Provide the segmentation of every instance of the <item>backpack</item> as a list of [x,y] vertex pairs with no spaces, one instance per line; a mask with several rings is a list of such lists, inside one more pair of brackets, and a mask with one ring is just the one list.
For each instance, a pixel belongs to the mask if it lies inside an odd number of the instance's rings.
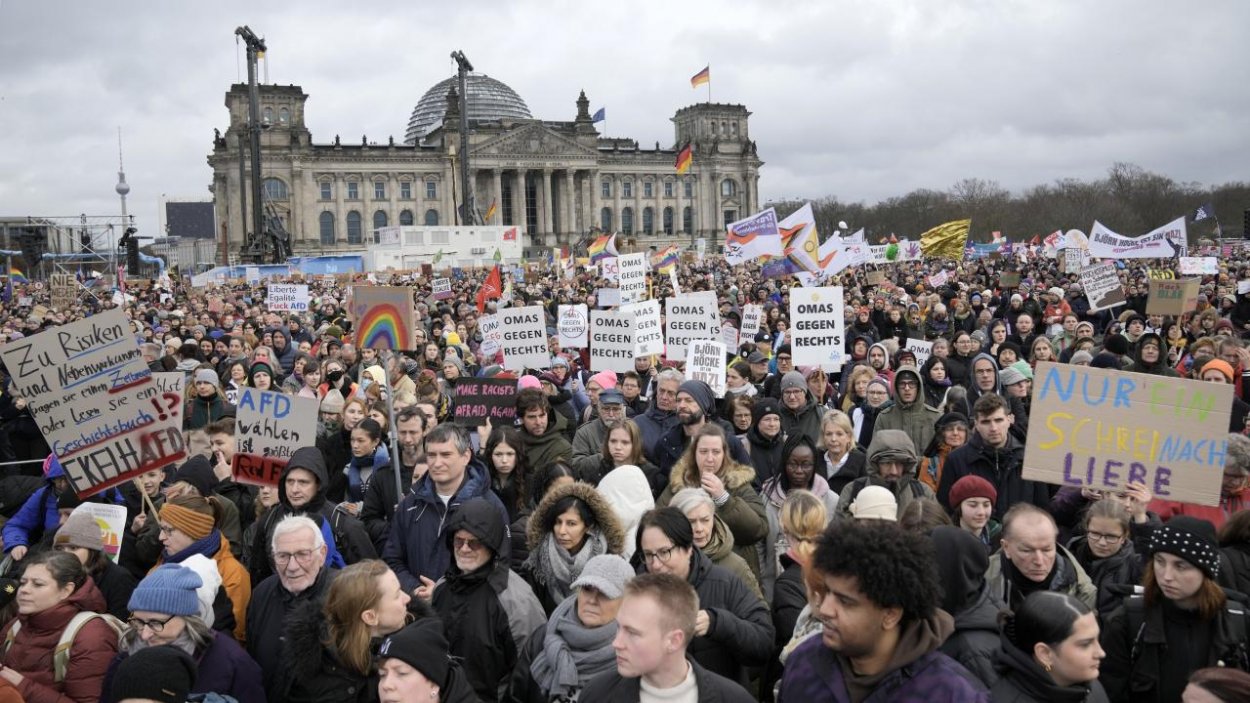
[[[95,619],[100,619],[112,629],[119,643],[126,627],[122,622],[112,615],[84,611],[74,615],[64,629],[57,643],[53,653],[53,662],[54,682],[58,684],[64,682],[71,654],[70,649],[75,639],[86,624]],[[4,638],[3,652],[7,654],[21,628],[21,622],[15,620]]]
[[[1146,612],[1144,600],[1140,586],[1134,586],[1134,594],[1124,600],[1124,606],[1129,630],[1133,638],[1130,653],[1130,662],[1136,662],[1141,652],[1141,642],[1144,631]],[[1245,671],[1247,664],[1247,634],[1245,605],[1230,598],[1226,602],[1224,607],[1230,618],[1232,641],[1238,643],[1238,662],[1225,662],[1224,664]]]

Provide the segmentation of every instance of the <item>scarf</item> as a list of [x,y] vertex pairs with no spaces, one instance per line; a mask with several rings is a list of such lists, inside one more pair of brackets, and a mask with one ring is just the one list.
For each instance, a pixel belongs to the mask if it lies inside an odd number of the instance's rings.
[[615,654],[612,644],[619,628],[615,621],[596,628],[587,628],[576,615],[577,597],[568,597],[556,608],[546,626],[542,649],[530,665],[530,672],[548,699],[576,700],[578,692],[592,677],[615,668]]
[[571,593],[571,585],[580,575],[585,565],[592,557],[607,553],[606,539],[600,530],[592,529],[587,534],[581,550],[575,555],[569,554],[567,550],[557,544],[553,535],[548,533],[531,555],[535,576],[539,582],[547,587],[549,594],[554,602],[563,602]]
[[171,555],[167,551],[163,553],[163,562],[177,564],[194,555],[199,554],[213,561],[215,555],[221,548],[222,535],[220,529],[213,529],[207,536],[194,542],[183,550]]
[[379,445],[371,454],[363,457],[352,456],[346,471],[349,483],[348,497],[354,501],[361,501],[372,477]]

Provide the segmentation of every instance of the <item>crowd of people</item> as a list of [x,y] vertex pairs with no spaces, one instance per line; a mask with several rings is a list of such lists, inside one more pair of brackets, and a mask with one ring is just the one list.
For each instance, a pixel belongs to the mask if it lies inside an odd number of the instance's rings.
[[[190,458],[97,494],[79,496],[4,368],[0,408],[0,511],[7,580],[0,582],[0,701],[462,701],[1162,701],[1250,701],[1250,427],[1249,295],[1239,292],[1250,262],[1223,261],[1220,275],[1203,277],[1196,310],[1174,317],[1147,314],[1148,276],[1172,262],[1120,261],[1127,302],[1092,312],[1077,277],[1027,247],[1019,258],[899,262],[875,285],[855,266],[826,283],[844,286],[847,364],[836,370],[795,365],[789,330],[790,281],[763,278],[758,266],[689,260],[650,283],[655,299],[706,289],[717,296],[722,321],[740,328],[747,304],[763,307],[761,327],[727,355],[723,397],[663,356],[638,356],[627,373],[591,368],[588,350],[560,347],[557,305],[587,303],[609,284],[592,273],[528,267],[510,279],[505,299],[477,300],[483,272],[460,272],[450,298],[434,299],[429,276],[371,273],[372,281],[310,278],[311,305],[301,314],[268,310],[263,282],[196,289],[179,280],[132,286],[114,301],[86,294],[69,309],[53,309],[32,283],[17,292],[39,306],[0,309],[0,345],[121,305],[150,370],[185,374],[184,426]],[[1104,491],[1025,480],[1023,470],[1035,368],[1044,361],[1234,386],[1218,507],[1157,498],[1142,482]],[[254,487],[234,480],[236,403],[246,387],[318,402],[317,441],[294,451],[275,486]],[[345,311],[352,287],[374,282],[412,286],[418,323],[409,351],[359,348]],[[510,370],[481,325],[501,307],[531,304],[547,308],[549,364]],[[515,378],[515,421],[468,428],[456,423],[457,385],[474,377]],[[113,559],[98,521],[75,509],[85,501],[124,505],[128,516]],[[922,364],[908,339],[933,343]],[[1003,288],[1003,273],[1019,274],[1019,287]],[[927,283],[941,269],[947,282],[934,290]]]

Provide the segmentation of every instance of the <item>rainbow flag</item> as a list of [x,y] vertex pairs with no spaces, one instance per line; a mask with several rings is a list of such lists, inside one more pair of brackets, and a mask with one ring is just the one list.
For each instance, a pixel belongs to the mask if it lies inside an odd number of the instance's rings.
[[592,263],[597,264],[600,260],[619,255],[614,244],[615,234],[611,235],[602,235],[589,245],[588,250]]
[[652,268],[660,274],[668,274],[675,267],[678,262],[679,254],[678,248],[674,245],[670,245],[656,254],[651,259]]
[[10,266],[8,275],[11,281],[18,283],[27,283],[28,281],[23,272],[15,266]]
[[690,78],[692,88],[696,88],[701,85],[708,84],[710,81],[710,64]]
[[685,174],[689,169],[692,163],[692,145],[689,143],[678,152],[675,163],[675,169],[678,174]]

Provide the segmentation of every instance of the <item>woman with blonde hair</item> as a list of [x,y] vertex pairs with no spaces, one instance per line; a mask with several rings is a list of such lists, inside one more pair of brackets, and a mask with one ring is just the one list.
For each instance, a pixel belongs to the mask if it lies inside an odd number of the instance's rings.
[[848,414],[865,400],[868,382],[877,376],[876,371],[866,364],[859,364],[852,369],[843,395],[837,404],[838,408]]
[[821,421],[821,442],[824,452],[817,462],[817,473],[825,478],[834,494],[840,492],[847,484],[866,475],[866,455],[856,446],[853,424],[848,414],[840,410],[831,410],[825,414]]
[[[781,529],[787,548],[780,556],[781,571],[776,581],[771,602],[771,614],[776,634],[775,649],[777,655],[795,637],[810,630],[813,624],[819,628],[819,623],[811,618],[807,588],[804,578],[804,571],[816,547],[816,540],[825,530],[831,515],[824,501],[808,490],[794,489],[788,493],[779,510]],[[773,656],[765,673],[765,687],[770,689],[780,675],[779,657]]]

